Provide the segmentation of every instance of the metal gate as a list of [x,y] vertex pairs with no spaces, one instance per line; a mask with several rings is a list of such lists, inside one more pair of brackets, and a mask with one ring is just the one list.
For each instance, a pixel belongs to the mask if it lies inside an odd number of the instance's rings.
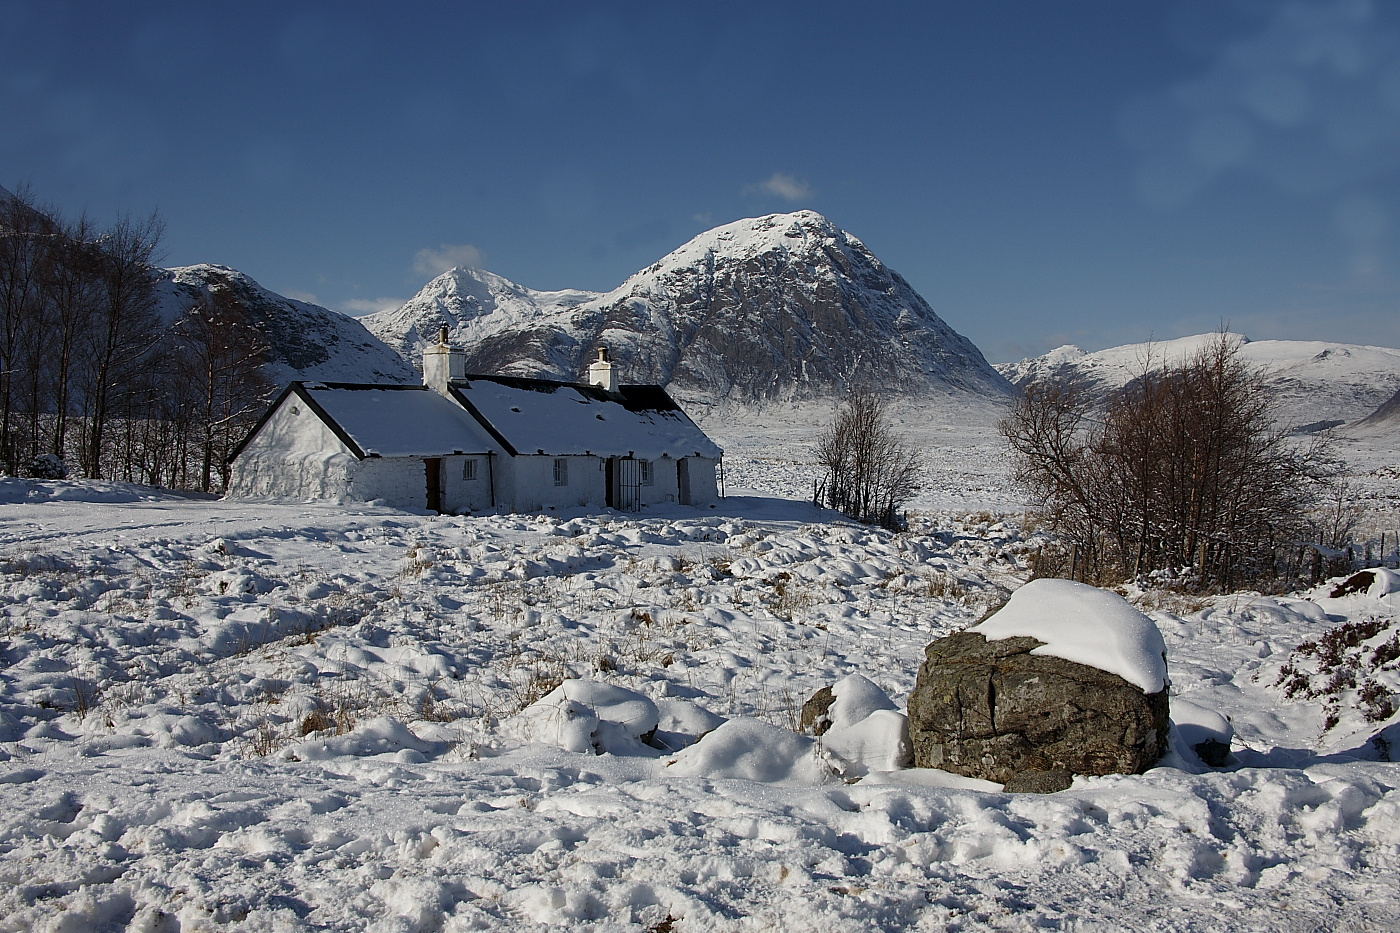
[[641,506],[639,461],[633,457],[609,458],[608,487],[608,506],[620,511],[629,512],[639,511]]

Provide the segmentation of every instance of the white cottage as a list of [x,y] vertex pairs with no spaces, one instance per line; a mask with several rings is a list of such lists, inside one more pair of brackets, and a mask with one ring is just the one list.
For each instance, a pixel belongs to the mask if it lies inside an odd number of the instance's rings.
[[527,378],[465,374],[463,353],[446,345],[444,340],[424,353],[424,386],[294,382],[284,390],[232,456],[229,495],[380,500],[392,505],[455,513],[494,509],[533,511],[548,507],[607,506],[628,512],[658,503],[708,504],[718,499],[716,472],[723,452],[695,425],[661,387],[618,385],[604,349],[590,369],[589,385]]

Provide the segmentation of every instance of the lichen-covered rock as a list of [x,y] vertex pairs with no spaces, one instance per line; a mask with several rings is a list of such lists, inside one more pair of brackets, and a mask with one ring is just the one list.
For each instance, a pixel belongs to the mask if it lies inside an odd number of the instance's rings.
[[1150,695],[1116,674],[1053,656],[1030,653],[1045,643],[1028,635],[988,641],[981,633],[962,631],[929,644],[907,707],[915,766],[936,768],[1004,784],[1018,772],[1047,772],[1062,769],[1073,774],[1140,773],[1157,762],[1167,748],[1169,721],[1167,688]]
[[836,698],[830,686],[824,686],[803,704],[800,713],[799,732],[821,737],[831,726],[829,711]]
[[1007,793],[1026,793],[1049,794],[1068,789],[1072,786],[1073,776],[1067,769],[1057,768],[1049,771],[1021,771],[1014,774],[1004,783],[1003,790]]

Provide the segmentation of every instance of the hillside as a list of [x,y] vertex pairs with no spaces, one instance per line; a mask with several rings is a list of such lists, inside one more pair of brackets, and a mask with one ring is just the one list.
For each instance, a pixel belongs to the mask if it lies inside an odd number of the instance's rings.
[[1371,414],[1350,426],[1358,433],[1379,434],[1400,431],[1400,389],[1393,396],[1383,403]]
[[683,400],[773,401],[832,396],[852,385],[874,385],[904,394],[954,391],[1003,396],[1008,386],[971,343],[951,329],[899,275],[885,266],[858,240],[817,213],[802,211],[737,221],[700,235],[604,295],[580,291],[537,292],[481,270],[455,269],[435,279],[403,307],[363,318],[366,328],[412,360],[440,326],[449,326],[452,341],[469,350],[468,370],[579,378],[598,345],[607,344],[621,367],[623,381],[662,384]]
[[[1367,416],[1400,389],[1400,350],[1317,341],[1251,340],[1243,336],[1242,355],[1247,362],[1264,369],[1281,417],[1286,423],[1305,428],[1326,424],[1351,423]],[[1207,333],[1168,341],[1127,345],[1091,352],[1065,345],[1039,357],[995,367],[1016,387],[1047,377],[1077,376],[1087,381],[1092,390],[1105,394],[1126,384],[1140,373],[1145,359],[1182,361],[1215,336]]]
[[158,309],[163,321],[170,322],[190,308],[213,288],[229,289],[237,298],[241,308],[272,349],[274,360],[265,369],[272,382],[279,385],[295,379],[378,382],[419,382],[419,375],[399,355],[368,332],[358,320],[316,305],[288,298],[269,291],[244,274],[224,266],[203,264],[164,270],[158,284]]

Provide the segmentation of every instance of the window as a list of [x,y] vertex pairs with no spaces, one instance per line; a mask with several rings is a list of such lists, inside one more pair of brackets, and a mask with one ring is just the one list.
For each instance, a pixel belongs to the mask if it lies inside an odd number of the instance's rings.
[[639,478],[640,485],[649,486],[654,485],[654,475],[652,462],[648,460],[641,460],[638,462]]
[[468,481],[477,479],[478,460],[474,458],[468,458],[463,462],[462,479]]
[[553,468],[554,486],[568,486],[568,461],[564,458],[555,458]]

